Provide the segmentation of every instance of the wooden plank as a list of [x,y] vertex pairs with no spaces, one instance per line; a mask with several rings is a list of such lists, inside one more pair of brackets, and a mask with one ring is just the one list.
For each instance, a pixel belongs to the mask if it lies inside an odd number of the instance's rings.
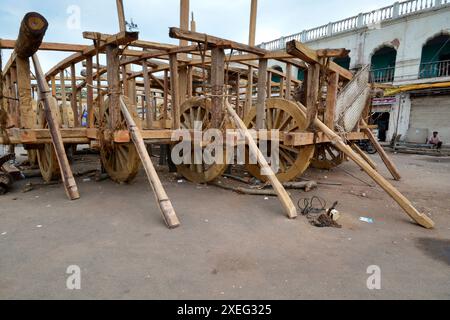
[[168,118],[168,107],[169,89],[169,77],[167,69],[165,72],[164,70],[164,75],[163,98],[163,119],[167,120]]
[[122,98],[120,98],[121,108],[122,113],[124,116],[133,140],[147,175],[149,181],[155,195],[157,203],[160,209],[165,222],[170,229],[178,227],[180,223],[170,200],[160,180],[151,160],[140,131],[129,111]]
[[347,57],[351,51],[344,48],[340,48],[338,49],[322,49],[316,50],[316,53],[319,58],[323,57],[327,57],[342,58]]
[[225,54],[223,48],[213,48],[212,51],[211,78],[212,109],[212,113],[211,118],[212,128],[220,128],[223,118],[223,106],[224,100],[223,96],[224,92],[224,74]]
[[[371,130],[366,128],[365,129],[361,129],[365,132],[372,144],[375,148],[379,154],[381,158],[385,164],[387,168],[393,177],[397,181],[401,180],[401,176],[397,168],[378,141]],[[367,125],[366,124],[363,120],[363,125]]]
[[35,74],[41,97],[43,100],[45,113],[49,129],[51,133],[53,144],[60,168],[61,172],[61,175],[66,192],[70,200],[74,200],[79,199],[80,195],[66,155],[61,134],[59,130],[58,121],[55,114],[53,114],[52,110],[57,108],[56,103],[57,105],[56,99],[52,97],[43,72],[41,68],[39,60],[36,54],[34,54],[32,59],[35,67]]
[[257,93],[256,116],[256,126],[257,130],[266,129],[266,102],[267,94],[266,90],[267,82],[267,75],[268,59],[260,59],[259,62],[258,76]]
[[236,125],[245,135],[250,151],[255,155],[258,162],[264,175],[268,178],[282,205],[289,218],[294,219],[297,217],[297,212],[296,207],[292,201],[289,195],[284,188],[267,162],[264,156],[259,149],[255,141],[242,120],[236,113],[231,105],[225,99],[225,105],[228,112],[233,119]]
[[121,32],[126,31],[126,23],[124,10],[123,1],[121,0],[116,0],[117,11],[119,24],[119,28]]
[[[332,130],[328,128],[325,124],[318,119],[315,119],[315,124],[318,129],[326,134],[330,140],[334,141],[334,146],[343,152],[371,177],[371,178],[397,202],[410,217],[420,225],[426,228],[434,228],[434,222],[426,215],[417,211],[408,199],[404,196],[393,186],[367,163],[343,141],[343,139]],[[306,116],[306,109],[302,104],[298,104],[301,112]]]
[[237,50],[255,54],[261,56],[267,53],[266,50],[239,43],[229,40],[224,39],[201,33],[183,30],[175,27],[170,28],[169,36],[173,38],[182,39],[189,41],[204,43],[217,46],[221,46],[235,49]]
[[307,110],[306,121],[308,130],[312,129],[314,121],[317,118],[318,112],[319,84],[320,80],[320,65],[316,63],[310,65],[308,69],[307,95],[306,98]]
[[325,117],[325,123],[330,129],[334,130],[334,125],[336,105],[338,90],[339,75],[335,72],[331,72],[328,77],[327,92],[326,106]]

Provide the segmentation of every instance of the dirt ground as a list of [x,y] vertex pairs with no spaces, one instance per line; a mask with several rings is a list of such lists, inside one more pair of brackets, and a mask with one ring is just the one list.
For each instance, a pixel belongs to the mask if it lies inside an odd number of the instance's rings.
[[[84,178],[77,179],[82,198],[72,202],[68,201],[61,185],[39,187],[27,193],[21,193],[26,182],[40,182],[39,178],[17,182],[11,193],[0,197],[0,299],[306,299],[450,299],[450,158],[436,158],[425,156],[392,154],[403,176],[402,182],[393,182],[418,208],[432,217],[436,223],[435,230],[427,230],[415,225],[403,211],[378,187],[372,187],[354,177],[370,182],[367,176],[350,162],[330,172],[309,169],[305,177],[322,182],[340,182],[343,186],[321,185],[312,192],[290,191],[294,200],[318,195],[330,203],[338,200],[342,229],[312,227],[303,216],[293,221],[286,218],[277,198],[241,195],[212,186],[196,185],[184,181],[180,183],[175,175],[161,171],[163,181],[183,226],[175,230],[166,229],[142,171],[132,185],[118,185],[108,180],[98,182]],[[81,267],[81,290],[66,289],[67,269],[71,264]],[[381,268],[381,290],[368,290],[367,285],[367,268],[373,264]],[[82,156],[74,167],[97,167],[96,157]],[[373,218],[373,224],[359,221],[360,217]],[[387,177],[387,171],[380,165],[381,172]]]

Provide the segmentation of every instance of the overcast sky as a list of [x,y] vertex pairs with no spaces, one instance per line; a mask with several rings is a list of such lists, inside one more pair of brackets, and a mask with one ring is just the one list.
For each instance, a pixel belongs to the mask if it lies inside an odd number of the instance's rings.
[[[6,39],[16,39],[22,17],[29,11],[37,11],[46,17],[49,22],[49,28],[46,34],[45,41],[52,42],[63,42],[85,44],[92,44],[82,38],[82,31],[96,31],[106,33],[115,33],[119,31],[117,19],[115,0],[1,0],[0,13],[1,28],[0,37]],[[266,42],[287,35],[352,16],[364,11],[369,11],[393,4],[394,0],[372,0],[368,1],[350,0],[259,0],[258,19],[256,39],[257,43]],[[190,9],[194,13],[197,24],[197,31],[207,33],[245,43],[248,43],[248,35],[250,7],[250,0],[191,0]],[[124,0],[126,19],[137,24],[141,39],[169,43],[177,43],[168,37],[168,27],[179,25],[179,0]],[[51,53],[39,52],[44,70],[47,70],[68,54],[62,53]],[[76,16],[73,5],[79,7],[80,17],[80,29],[73,28],[76,24],[72,18]],[[4,50],[2,55],[5,61],[9,55],[10,51]],[[67,27],[71,22],[72,28]]]

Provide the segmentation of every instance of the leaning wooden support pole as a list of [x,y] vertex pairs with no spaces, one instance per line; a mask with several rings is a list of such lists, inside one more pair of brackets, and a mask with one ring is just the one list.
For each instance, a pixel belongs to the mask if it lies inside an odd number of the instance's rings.
[[78,190],[65,150],[61,133],[58,126],[58,122],[55,114],[53,114],[52,110],[57,108],[57,101],[52,95],[47,83],[45,80],[45,76],[42,70],[37,54],[34,54],[32,58],[34,65],[36,78],[38,86],[40,92],[40,96],[44,103],[44,108],[46,117],[57,159],[60,167],[62,180],[66,191],[66,193],[70,200],[75,200],[80,198]]
[[[408,199],[399,192],[398,190],[376,171],[363,159],[346,144],[342,138],[329,128],[322,122],[320,120],[316,119],[314,123],[317,129],[323,132],[332,142],[334,146],[344,153],[360,167],[382,188],[395,200],[412,219],[422,226],[430,229],[434,227],[434,222],[427,216],[417,211]],[[302,104],[298,103],[301,112],[306,116],[306,109]]]
[[224,99],[227,110],[233,119],[237,127],[244,133],[251,153],[255,155],[259,164],[261,168],[264,172],[281,202],[287,214],[290,219],[294,219],[298,216],[296,208],[289,195],[272,170],[261,151],[259,149],[256,143],[251,134],[244,123],[226,99]]
[[168,227],[172,229],[178,227],[180,223],[170,200],[162,185],[148,153],[141,133],[129,111],[122,97],[120,97],[121,110],[125,119],[133,141],[135,145],[145,170],[151,186],[153,190],[160,209],[163,217]]
[[379,154],[381,158],[385,164],[387,168],[393,177],[397,181],[401,180],[401,176],[397,168],[378,141],[371,130],[367,128],[367,125],[363,119],[363,124],[366,128],[362,129],[366,134],[373,145]]
[[359,147],[356,143],[352,142],[351,145],[355,152],[361,156],[374,170],[378,170],[377,164]]

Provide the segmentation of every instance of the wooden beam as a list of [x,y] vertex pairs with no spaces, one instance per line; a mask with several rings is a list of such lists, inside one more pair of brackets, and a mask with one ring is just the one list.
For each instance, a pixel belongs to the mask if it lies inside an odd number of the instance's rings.
[[178,69],[178,65],[177,54],[171,54],[170,57],[170,75],[172,110],[172,117],[173,125],[172,129],[176,130],[180,128],[180,99]]
[[286,66],[286,84],[285,99],[290,100],[292,99],[292,66],[289,62]]
[[34,127],[34,112],[32,108],[31,82],[30,67],[29,58],[22,58],[18,56],[16,59],[17,81],[17,87],[19,111],[19,123],[21,128],[29,129]]
[[[299,58],[308,63],[312,64],[317,63],[321,63],[320,58],[315,50],[310,49],[309,47],[302,43],[295,40],[293,40],[289,42],[288,41],[286,49],[287,53],[295,57]],[[350,81],[353,77],[353,74],[348,70],[345,69],[333,62],[329,62],[329,69],[334,72],[336,72],[342,77]]]
[[266,102],[267,94],[266,90],[267,82],[267,75],[268,59],[260,59],[259,62],[258,76],[257,91],[256,117],[256,126],[257,130],[266,129]]
[[177,28],[171,27],[169,33],[170,37],[195,42],[206,43],[210,45],[226,47],[262,56],[268,52],[266,50],[239,43],[233,41],[220,38],[209,35],[196,32],[188,31]]
[[211,78],[211,87],[212,101],[212,117],[211,121],[212,125],[212,128],[220,128],[223,119],[224,87],[224,74],[225,54],[223,48],[213,48],[212,51]]
[[325,115],[325,123],[330,129],[334,130],[334,125],[336,105],[338,90],[339,75],[335,72],[331,72],[328,77],[327,92],[326,106]]
[[125,18],[123,1],[121,0],[116,0],[117,11],[118,15],[119,26],[119,30],[122,32],[126,31],[126,22]]
[[94,114],[94,91],[93,84],[94,86],[93,79],[94,81],[93,72],[93,59],[92,57],[88,57],[86,61],[86,77],[87,97],[87,101],[88,123],[88,127],[91,128],[94,126],[95,115]]
[[119,56],[119,48],[115,45],[111,44],[106,47],[107,65],[108,90],[109,92],[109,109],[110,125],[109,129],[114,130],[118,129],[120,124],[120,98],[121,92],[120,79]]
[[320,58],[324,57],[328,58],[330,57],[339,58],[343,58],[348,56],[350,52],[351,51],[343,48],[339,48],[341,49],[320,49],[316,51],[318,57]]
[[144,63],[141,65],[143,66],[144,84],[145,99],[146,105],[147,127],[148,129],[152,128],[153,122],[155,119],[154,111],[152,103],[151,90],[148,69],[147,65]]

